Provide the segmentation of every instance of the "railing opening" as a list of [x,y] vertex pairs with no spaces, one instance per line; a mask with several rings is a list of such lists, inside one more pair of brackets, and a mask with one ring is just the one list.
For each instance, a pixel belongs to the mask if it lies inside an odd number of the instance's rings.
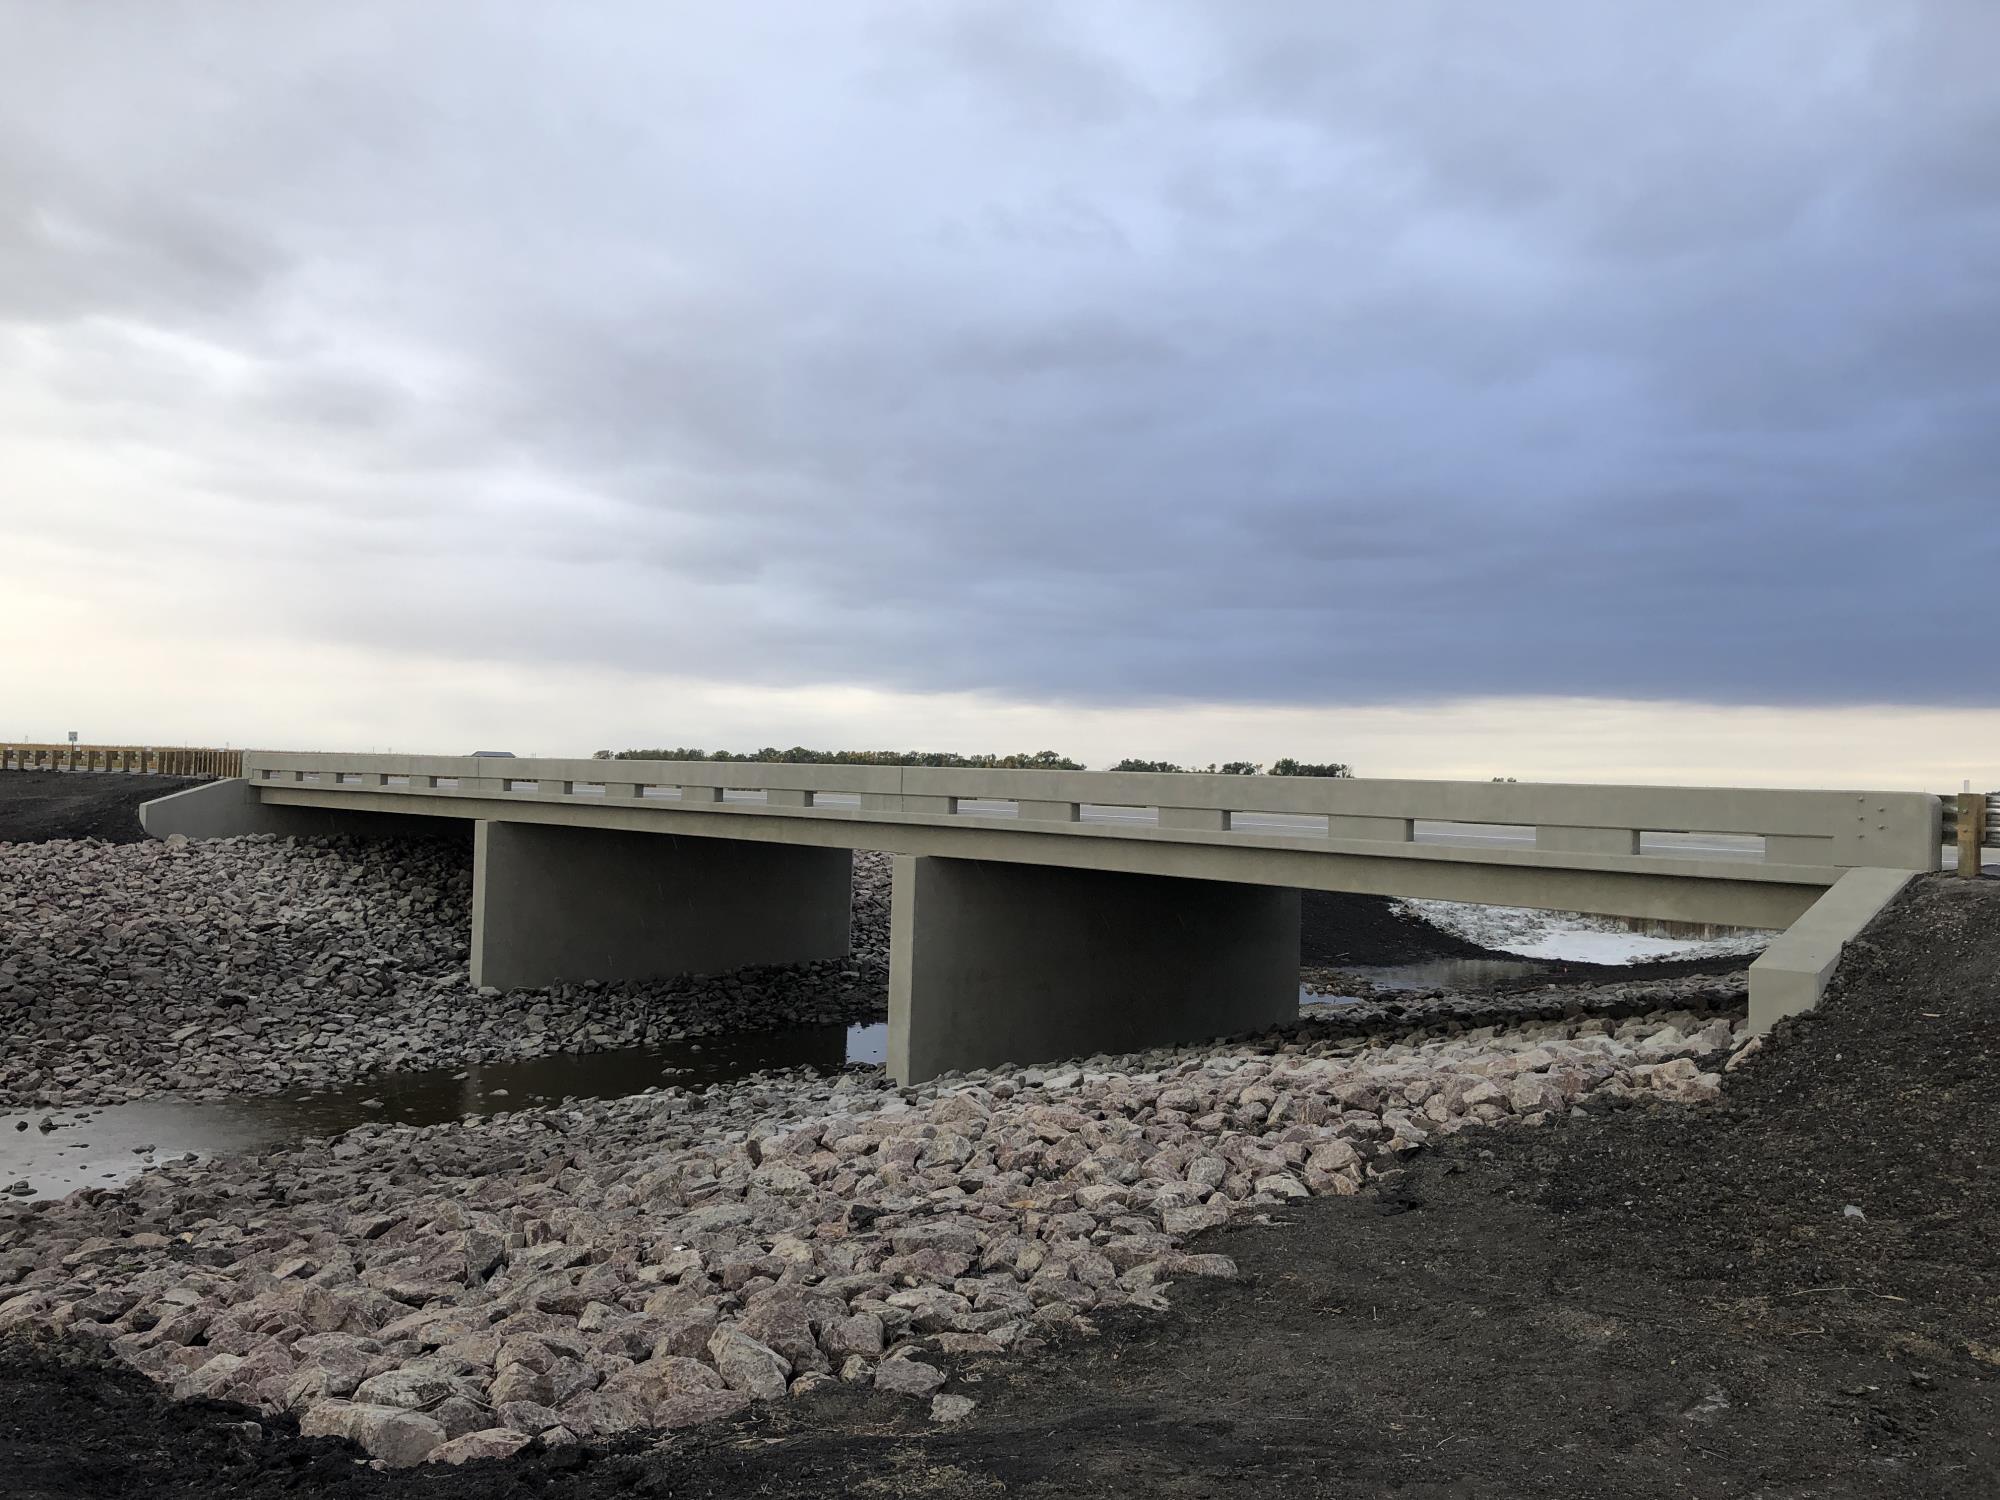
[[1018,803],[1010,799],[984,798],[960,798],[958,804],[957,811],[959,815],[969,817],[984,817],[1013,818],[1019,815]]
[[1479,823],[1415,819],[1415,836],[1416,841],[1470,847],[1488,846],[1497,847],[1533,847],[1536,841],[1536,828],[1531,825]]
[[1298,837],[1311,838],[1328,836],[1330,820],[1324,815],[1240,812],[1229,814],[1229,831],[1263,837]]
[[1710,833],[1674,830],[1642,830],[1639,835],[1641,854],[1650,856],[1709,859],[1765,860],[1768,856],[1767,840],[1759,835]]
[[1110,804],[1086,803],[1079,806],[1079,820],[1087,822],[1121,823],[1144,826],[1158,826],[1160,819],[1157,807]]

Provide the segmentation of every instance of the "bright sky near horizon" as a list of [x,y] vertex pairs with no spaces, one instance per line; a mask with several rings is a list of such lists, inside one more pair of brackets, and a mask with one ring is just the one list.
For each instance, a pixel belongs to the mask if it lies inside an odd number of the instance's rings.
[[638,744],[1060,750],[1082,759],[1346,759],[1364,774],[1913,787],[2000,786],[2000,692],[1990,671],[2000,501],[2000,8],[1980,0],[1234,6],[1190,0],[816,5],[357,3],[261,8],[210,0],[0,4],[0,736],[571,753]]

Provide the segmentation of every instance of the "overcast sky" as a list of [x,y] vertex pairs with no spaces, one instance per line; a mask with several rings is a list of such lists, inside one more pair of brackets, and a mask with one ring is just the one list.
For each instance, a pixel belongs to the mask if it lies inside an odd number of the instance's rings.
[[[1722,3],[675,5],[0,3],[0,734],[460,749],[493,740],[564,754],[616,743],[1051,744],[1074,753],[1346,757],[1376,771],[1903,782],[1919,746],[1944,770],[1997,774],[1994,598],[2000,563],[2000,7],[1987,0]],[[1715,726],[1664,765],[1666,724]]]

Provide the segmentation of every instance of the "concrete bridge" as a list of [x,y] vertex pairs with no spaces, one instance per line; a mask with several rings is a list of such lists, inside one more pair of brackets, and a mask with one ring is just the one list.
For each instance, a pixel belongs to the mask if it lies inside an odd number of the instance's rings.
[[1941,802],[1928,794],[721,763],[513,759],[244,752],[243,774],[148,803],[141,817],[154,836],[375,835],[423,831],[424,820],[471,820],[475,844],[471,960],[474,981],[504,988],[653,977],[837,957],[849,951],[850,850],[893,853],[889,1069],[903,1083],[958,1069],[1133,1049],[1266,1027],[1296,1014],[1301,888],[1792,929],[1752,969],[1752,1018],[1762,1026],[1815,1002],[1839,949],[1914,873],[1940,865]]

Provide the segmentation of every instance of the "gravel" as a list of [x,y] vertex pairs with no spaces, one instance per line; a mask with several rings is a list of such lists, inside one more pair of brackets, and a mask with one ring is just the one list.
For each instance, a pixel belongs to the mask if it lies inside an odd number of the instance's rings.
[[[1357,1016],[1316,1016],[1262,1039],[953,1077],[898,1091],[876,1074],[769,1074],[696,1092],[671,1089],[435,1127],[371,1126],[280,1152],[156,1168],[126,1187],[0,1210],[0,1332],[54,1331],[99,1342],[180,1396],[222,1398],[300,1414],[303,1432],[345,1434],[389,1465],[503,1449],[514,1435],[558,1443],[705,1423],[841,1381],[933,1402],[964,1355],[1031,1352],[1117,1308],[1162,1309],[1175,1282],[1235,1275],[1229,1256],[1183,1248],[1192,1235],[1306,1200],[1392,1183],[1425,1144],[1471,1127],[1542,1127],[1591,1102],[1713,1100],[1744,1021],[1697,1003],[1618,1020],[1571,996],[1569,1017],[1472,1026],[1436,1002],[1407,1003],[1431,1024],[1356,1034]],[[1608,1004],[1643,1003],[1625,986]]]
[[886,1009],[888,858],[856,854],[853,908],[854,951],[848,960],[643,983],[565,985],[544,991],[479,990],[469,982],[470,858],[463,842],[240,839],[191,842],[180,838],[118,846],[85,840],[0,845],[8,880],[0,888],[0,1029],[11,1041],[0,1058],[0,1108],[72,1107],[163,1095],[212,1098],[352,1079],[369,1073],[612,1049],[748,1029],[881,1019]]

